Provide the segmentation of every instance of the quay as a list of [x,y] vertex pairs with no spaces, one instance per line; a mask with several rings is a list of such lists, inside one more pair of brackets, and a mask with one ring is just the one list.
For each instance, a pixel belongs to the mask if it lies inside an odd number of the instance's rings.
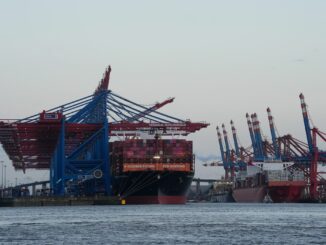
[[18,207],[53,206],[69,206],[92,205],[119,205],[122,203],[119,197],[108,196],[88,197],[57,197],[51,196],[47,197],[41,196],[43,197],[29,197],[22,197],[0,198],[0,207]]

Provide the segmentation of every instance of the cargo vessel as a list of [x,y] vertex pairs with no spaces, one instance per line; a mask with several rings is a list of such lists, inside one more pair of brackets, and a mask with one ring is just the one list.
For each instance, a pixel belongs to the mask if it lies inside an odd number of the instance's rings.
[[304,198],[304,192],[306,185],[304,174],[302,170],[294,168],[294,162],[283,162],[272,161],[268,162],[255,162],[248,166],[246,171],[239,171],[235,178],[232,194],[236,202],[274,202],[278,203],[285,202],[301,202]]
[[126,201],[127,204],[184,204],[186,201],[186,195],[192,181],[194,174],[194,164],[195,162],[192,148],[192,141],[180,139],[161,139],[157,136],[153,139],[128,139],[121,141],[110,142],[110,154],[113,177],[112,183],[113,193]]

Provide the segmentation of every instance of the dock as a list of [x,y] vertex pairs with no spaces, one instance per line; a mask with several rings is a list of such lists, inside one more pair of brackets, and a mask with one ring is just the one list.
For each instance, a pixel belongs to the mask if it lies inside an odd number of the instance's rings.
[[47,206],[70,206],[93,205],[120,205],[121,201],[118,196],[111,196],[87,197],[56,197],[50,196],[52,197],[29,197],[7,198],[0,198],[0,207],[26,207]]

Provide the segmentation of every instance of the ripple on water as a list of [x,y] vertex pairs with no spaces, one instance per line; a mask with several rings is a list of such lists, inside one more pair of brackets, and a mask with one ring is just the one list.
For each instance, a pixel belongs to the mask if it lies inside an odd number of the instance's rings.
[[175,205],[98,206],[60,207],[10,208],[0,208],[0,244],[259,244],[305,244],[310,243],[323,244],[326,233],[326,218],[325,205],[321,204],[225,204],[197,203],[199,204]]

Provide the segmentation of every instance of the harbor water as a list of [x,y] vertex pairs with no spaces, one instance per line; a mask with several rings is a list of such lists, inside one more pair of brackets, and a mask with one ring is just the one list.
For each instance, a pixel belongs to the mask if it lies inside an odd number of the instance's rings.
[[0,208],[0,244],[312,244],[326,244],[326,204],[248,204],[226,203],[190,203],[185,205],[137,205],[115,206],[74,206],[19,208]]

